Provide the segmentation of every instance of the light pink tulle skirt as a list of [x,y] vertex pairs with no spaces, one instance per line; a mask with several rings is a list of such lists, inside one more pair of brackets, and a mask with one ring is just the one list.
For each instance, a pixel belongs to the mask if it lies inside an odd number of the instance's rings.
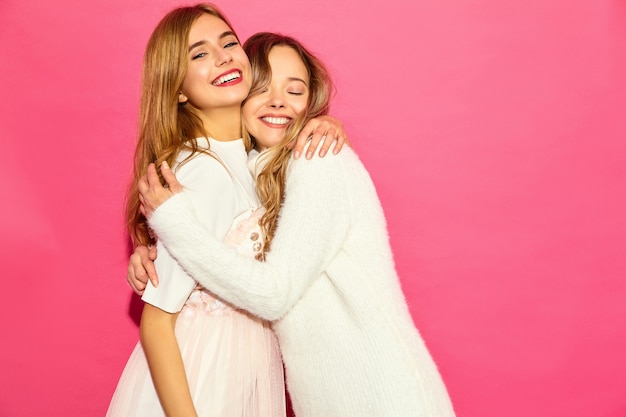
[[[284,417],[286,413],[282,360],[276,338],[268,323],[245,312],[234,309],[211,296],[206,290],[195,289],[177,319],[176,334],[184,364],[194,404],[199,417]],[[156,417],[164,415],[152,382],[146,359],[140,343],[138,343],[131,355],[121,377],[106,416]]]

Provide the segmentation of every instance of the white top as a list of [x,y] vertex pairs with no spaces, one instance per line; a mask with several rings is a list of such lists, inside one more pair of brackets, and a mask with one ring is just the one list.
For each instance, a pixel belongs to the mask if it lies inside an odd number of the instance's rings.
[[175,195],[156,210],[149,222],[168,249],[200,283],[224,299],[266,319],[275,320],[274,329],[279,340],[287,374],[287,384],[297,417],[452,417],[454,412],[444,384],[433,361],[410,316],[393,263],[383,212],[370,177],[353,151],[345,148],[340,154],[307,160],[303,158],[292,161],[288,170],[285,199],[274,241],[264,263],[240,256],[216,239],[207,238],[208,230],[198,227],[186,191]]
[[[207,234],[221,241],[231,226],[234,218],[252,206],[258,206],[253,180],[247,167],[247,156],[242,139],[226,142],[222,142],[212,139],[198,138],[196,140],[200,149],[209,150],[219,158],[219,161],[210,155],[200,152],[180,166],[178,164],[191,154],[188,150],[181,152],[174,167],[178,179],[183,186],[189,203],[188,208],[194,212],[196,227],[200,227]],[[197,282],[171,257],[171,255],[160,239],[157,243],[158,256],[155,265],[159,279],[159,286],[156,288],[149,282],[143,295],[142,300],[172,314],[180,311]]]

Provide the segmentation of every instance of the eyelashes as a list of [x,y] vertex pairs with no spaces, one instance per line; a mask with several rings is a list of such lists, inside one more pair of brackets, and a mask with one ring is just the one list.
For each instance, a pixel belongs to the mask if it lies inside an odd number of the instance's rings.
[[[237,41],[230,41],[223,46],[224,49],[229,49],[237,46],[241,44]],[[197,53],[192,56],[192,60],[194,60],[202,58],[208,55],[210,53],[206,52],[200,52],[198,53]]]

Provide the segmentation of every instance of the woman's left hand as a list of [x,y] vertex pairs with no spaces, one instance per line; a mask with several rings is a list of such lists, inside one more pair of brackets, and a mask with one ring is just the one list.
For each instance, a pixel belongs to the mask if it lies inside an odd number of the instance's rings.
[[163,177],[167,184],[165,187],[161,184],[157,173],[155,164],[151,163],[148,167],[147,172],[138,182],[139,198],[141,204],[140,209],[141,213],[148,219],[157,208],[176,193],[182,192],[183,188],[176,178],[175,174],[171,170],[168,164],[164,161],[161,165],[160,169]]

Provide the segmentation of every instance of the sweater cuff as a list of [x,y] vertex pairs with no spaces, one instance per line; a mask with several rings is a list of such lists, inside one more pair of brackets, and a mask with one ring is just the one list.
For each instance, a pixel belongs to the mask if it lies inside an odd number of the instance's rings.
[[194,223],[192,206],[184,191],[175,194],[156,209],[153,214],[148,220],[148,224],[152,230],[156,233],[157,239],[161,239],[170,240],[173,236],[169,236],[167,230],[175,230],[182,224],[189,222]]

